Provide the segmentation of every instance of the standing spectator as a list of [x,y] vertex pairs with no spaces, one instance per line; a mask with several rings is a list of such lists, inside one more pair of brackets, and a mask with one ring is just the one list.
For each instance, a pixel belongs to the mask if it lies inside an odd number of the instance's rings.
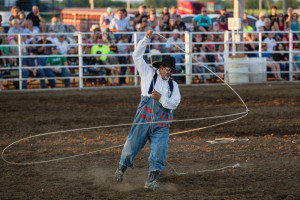
[[[124,18],[123,17],[123,13],[121,9],[120,8],[117,12],[117,17],[113,18],[111,22],[109,27],[110,31],[115,32],[125,32],[130,30],[130,27],[127,20]],[[121,36],[121,34],[115,34],[115,37],[118,41]]]
[[11,8],[11,12],[12,14],[9,19],[9,21],[10,27],[14,26],[12,25],[12,21],[15,19],[18,19],[19,21],[19,16],[18,11],[19,13],[19,8],[15,6]]
[[142,18],[146,17],[148,20],[148,14],[145,10],[145,7],[143,6],[139,6],[139,8],[138,12],[135,16],[133,21],[134,23],[133,22],[133,27],[134,27],[138,24],[142,22]]
[[100,18],[100,22],[99,23],[101,30],[102,33],[107,32],[109,31],[109,27],[110,23],[114,17],[114,13],[113,15],[111,7],[109,7],[106,9],[106,13],[102,14]]
[[271,26],[273,26],[275,22],[276,22],[278,18],[277,11],[277,7],[275,6],[273,6],[271,10],[271,15],[270,13],[269,17],[271,21]]
[[151,13],[148,20],[148,26],[150,26],[153,30],[158,24],[158,20],[156,18],[156,14],[155,13]]
[[[51,46],[47,46],[52,44],[52,42],[51,41],[47,39],[47,35],[42,35],[40,40],[36,43],[38,44],[37,49],[37,54],[40,55],[44,55],[42,56],[49,55],[52,53],[51,50]],[[46,63],[47,57],[40,57],[41,62],[42,66],[46,66]]]
[[181,32],[182,31],[186,31],[187,29],[185,23],[181,21],[181,15],[177,15],[175,20],[175,24],[178,26],[178,30]]
[[63,24],[61,24],[57,16],[55,14],[51,19],[51,25],[49,27],[48,31],[52,30],[56,33],[65,33],[66,31],[66,30]]
[[255,24],[256,30],[258,33],[261,29],[259,28],[265,26],[264,20],[267,16],[265,12],[261,11],[263,12],[260,12],[259,17]]
[[40,14],[38,6],[35,6],[35,4],[32,8],[32,12],[29,13],[26,19],[31,19],[33,23],[33,26],[35,26],[40,29],[41,29],[43,33],[44,32],[46,31],[46,26],[44,18],[41,17]]
[[58,40],[58,41],[55,45],[57,46],[58,52],[64,55],[67,55],[69,49],[69,45],[67,41],[65,40],[65,36],[63,35],[59,35]]
[[184,49],[184,45],[182,39],[178,36],[180,36],[179,33],[179,31],[175,29],[173,32],[172,37],[168,38],[166,45],[166,47],[165,47],[168,52],[174,52],[174,42],[175,44],[178,43],[177,45],[179,45],[181,49],[185,50]]
[[[68,68],[62,68],[61,66],[66,66],[68,65],[66,57],[62,56],[62,54],[57,52],[59,51],[58,50],[56,46],[53,46],[51,47],[52,53],[51,55],[55,57],[48,57],[46,61],[46,65],[50,67],[50,68],[46,68],[45,71],[46,76],[51,78],[56,76],[69,77],[71,76],[70,71]],[[53,79],[48,79],[48,80],[52,89],[56,87],[56,81]],[[69,79],[64,79],[65,88],[66,87],[70,87],[70,79],[68,78]],[[54,66],[60,66],[59,68],[52,68]]]
[[[40,60],[36,55],[37,55],[37,50],[33,48],[30,52],[30,57],[22,59],[22,63],[23,67],[37,67],[42,65],[41,61]],[[44,70],[40,68],[23,68],[22,71],[22,78],[26,78],[26,79],[30,77],[35,77],[44,78],[45,76]],[[41,79],[40,82],[42,88],[46,88],[46,84],[44,79]],[[23,80],[23,88],[27,88],[27,80]],[[19,87],[19,84],[15,84],[15,86]]]
[[289,54],[284,52],[285,50],[286,52],[286,46],[285,48],[284,44],[280,43],[276,45],[276,51],[280,51],[282,53],[274,53],[273,55],[273,59],[277,62],[279,62],[280,68],[281,71],[285,71],[284,72],[281,76],[282,78],[286,77],[287,78],[289,77],[288,73],[285,72],[288,71],[289,71],[289,63],[286,62],[289,61]]
[[[288,28],[293,31],[299,31],[300,29],[300,24],[298,20],[298,15],[297,13],[293,13],[292,16],[291,20],[288,23]],[[294,37],[295,36],[299,41],[300,39],[299,33],[293,33]]]
[[207,12],[206,8],[203,8],[201,12],[202,13],[192,19],[193,21],[194,27],[196,27],[196,29],[195,30],[203,32],[211,31],[212,29],[212,24],[211,20],[209,16],[207,16]]
[[18,19],[14,19],[13,21],[12,19],[11,25],[12,23],[12,27],[9,28],[8,33],[9,34],[11,34],[24,33],[24,29],[20,27],[19,22],[19,20]]
[[293,9],[290,7],[288,7],[287,12],[287,14],[285,14],[285,20],[287,24],[292,18]]
[[177,15],[178,16],[176,8],[173,4],[170,8],[170,19],[172,19],[176,20]]

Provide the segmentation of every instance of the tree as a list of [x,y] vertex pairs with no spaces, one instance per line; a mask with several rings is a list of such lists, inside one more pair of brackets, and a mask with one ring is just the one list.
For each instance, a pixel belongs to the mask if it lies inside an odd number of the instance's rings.
[[[291,7],[294,9],[298,9],[299,5],[299,2],[296,0],[285,0],[286,4],[286,8]],[[282,0],[280,0],[274,5],[277,6],[278,9],[282,9]]]
[[35,5],[39,6],[40,4],[40,0],[17,0],[16,2],[16,6],[19,7],[20,10],[29,11],[31,11],[32,10],[32,6]]

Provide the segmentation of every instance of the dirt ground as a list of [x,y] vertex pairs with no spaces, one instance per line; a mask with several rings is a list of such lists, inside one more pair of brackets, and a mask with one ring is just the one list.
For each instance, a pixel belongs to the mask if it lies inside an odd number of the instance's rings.
[[[300,199],[300,83],[269,83],[267,84],[233,86],[249,106],[250,113],[243,119],[224,125],[170,137],[167,161],[179,172],[189,172],[185,175],[177,175],[167,163],[158,180],[166,190],[154,192],[143,188],[147,174],[149,149],[147,145],[135,159],[135,169],[128,169],[122,184],[113,183],[113,174],[119,162],[121,147],[84,156],[41,164],[29,165],[12,165],[0,160],[0,199],[162,199]],[[140,88],[99,89],[63,91],[29,92],[0,92],[0,125],[1,131],[0,150],[18,139],[42,133],[91,127],[132,123],[140,97]],[[116,127],[81,130],[38,137],[24,140],[10,147],[4,155],[7,160],[20,163],[47,160],[93,151],[124,143],[130,127],[125,125]],[[180,87],[182,100],[174,115],[174,119],[191,119],[243,112],[245,108],[233,93],[225,85],[211,86]],[[171,133],[203,127],[233,119],[227,118],[181,122],[174,122],[171,127]],[[216,138],[250,139],[246,141],[213,144],[206,142]],[[215,172],[195,173],[194,171],[209,169],[216,169],[236,164],[240,163],[240,168],[231,169]]]

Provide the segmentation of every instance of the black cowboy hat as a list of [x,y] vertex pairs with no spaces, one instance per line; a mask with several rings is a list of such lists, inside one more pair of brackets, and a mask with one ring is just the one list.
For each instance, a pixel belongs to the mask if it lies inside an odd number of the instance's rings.
[[153,63],[153,67],[157,68],[161,67],[159,66],[161,65],[165,67],[167,66],[170,67],[173,71],[177,71],[175,67],[176,61],[174,60],[176,59],[170,56],[163,56],[162,61],[158,61]]

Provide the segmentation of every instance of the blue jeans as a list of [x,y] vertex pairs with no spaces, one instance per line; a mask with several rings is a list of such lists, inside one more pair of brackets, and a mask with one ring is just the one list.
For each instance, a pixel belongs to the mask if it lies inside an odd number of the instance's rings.
[[[34,76],[32,71],[26,70],[28,69],[22,69],[22,78],[29,78],[29,76],[33,77]],[[37,72],[36,76],[40,78],[44,78],[45,76],[44,70],[42,69],[38,69]],[[46,87],[46,84],[44,79],[41,79],[40,81],[41,87],[44,87],[42,88]],[[23,87],[27,87],[27,80],[23,80]]]
[[[132,125],[131,130],[124,145],[121,156],[120,162],[123,166],[130,167],[134,168],[133,161],[135,157],[144,146],[149,139],[150,153],[148,158],[149,164],[149,171],[163,170],[164,164],[168,150],[169,130],[170,125],[173,118],[173,111],[163,108],[159,102],[155,100],[154,112],[153,109],[153,99],[148,97],[142,96],[140,103],[135,116],[134,123],[146,123],[144,124],[136,124]],[[151,130],[150,127],[150,121],[157,122],[151,124]],[[151,118],[153,111],[153,121]],[[166,121],[168,122],[161,122]]]
[[[50,77],[55,77],[59,76],[64,77],[70,77],[71,75],[70,73],[66,71],[66,68],[62,68],[62,72],[60,73],[53,72],[51,69],[47,68],[45,70],[44,68],[46,76],[52,78]],[[55,79],[48,79],[48,80],[50,84],[51,88],[55,88],[56,86],[56,84]],[[65,88],[66,87],[70,87],[70,79],[64,79]]]
[[[103,68],[99,68],[101,69],[97,71],[94,67],[88,67],[88,72],[91,73],[96,74],[98,76],[102,76],[103,74]],[[100,85],[101,84],[102,84],[102,77],[98,79]],[[95,80],[97,79],[92,79]]]

